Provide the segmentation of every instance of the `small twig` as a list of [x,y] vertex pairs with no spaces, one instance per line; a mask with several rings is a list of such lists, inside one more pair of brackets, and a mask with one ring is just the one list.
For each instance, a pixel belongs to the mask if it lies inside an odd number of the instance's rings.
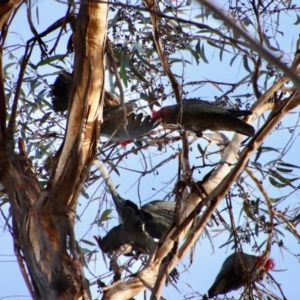
[[235,224],[234,218],[232,210],[232,206],[231,199],[228,198],[230,197],[226,197],[226,201],[228,210],[229,213],[232,232],[230,233],[233,235],[235,243],[235,248],[237,248],[239,244],[239,238],[237,234],[237,230]]
[[[52,48],[49,52],[49,55],[51,55],[54,51],[56,48],[58,44],[63,31],[67,23],[67,17],[70,15],[71,8],[71,6],[69,3],[68,7],[65,17],[63,18],[63,22],[61,26],[60,30],[58,34],[58,36]],[[74,15],[74,13],[71,14],[72,15]]]
[[250,177],[255,183],[258,188],[264,197],[265,199],[269,214],[269,230],[268,237],[266,245],[266,250],[264,255],[262,255],[266,257],[266,261],[270,253],[272,238],[274,227],[274,211],[272,205],[272,203],[266,191],[260,181],[255,175],[249,167],[246,167],[245,170]]
[[116,59],[115,59],[111,43],[107,37],[106,44],[106,49],[109,60],[110,58],[110,63],[114,71],[114,73],[116,80],[117,85],[119,89],[120,95],[120,100],[123,112],[123,119],[125,125],[125,122],[127,115],[125,104],[124,92],[123,87],[119,73],[116,63]]
[[293,233],[297,238],[300,243],[300,235],[296,229],[291,222],[289,222],[285,216],[280,212],[276,211],[277,210],[272,209],[274,215],[278,217],[284,221],[288,227]]
[[34,26],[32,21],[31,8],[31,0],[27,0],[27,17],[30,29],[37,41],[38,41],[42,55],[42,57],[48,56],[47,55],[47,47],[37,32],[37,31]]
[[[243,30],[224,14],[220,8],[216,7],[213,3],[206,0],[195,0],[199,3],[204,6],[205,6],[221,18],[224,22],[228,24],[230,28],[234,30],[249,43],[248,48],[252,49],[262,56],[266,61],[282,70],[285,74],[294,84],[300,90],[300,79],[294,71],[296,69],[288,67],[284,64],[276,57],[260,45],[251,37]],[[298,60],[297,66],[299,63],[299,55]],[[297,42],[297,48],[299,49],[298,44]]]
[[[61,18],[50,26],[44,31],[36,36],[28,40],[27,43],[22,61],[17,83],[16,85],[16,89],[12,105],[10,118],[8,123],[7,130],[7,135],[6,137],[8,142],[6,146],[8,151],[12,151],[13,147],[14,147],[13,142],[13,137],[15,132],[16,116],[16,112],[22,84],[25,72],[28,62],[33,50],[36,40],[42,37],[47,35],[53,31],[60,27],[64,20],[64,18]],[[67,23],[74,19],[74,16],[68,16]]]
[[285,296],[281,288],[281,284],[277,283],[277,282],[274,278],[269,272],[268,275],[273,281],[276,285],[280,292],[284,300],[288,300]]
[[15,132],[16,119],[17,113],[17,107],[22,85],[23,79],[28,62],[33,50],[34,43],[30,45],[30,42],[27,42],[24,55],[21,64],[20,63],[21,66],[16,87],[15,95],[13,101],[11,109],[11,113],[8,124],[7,131],[6,142],[7,140],[6,149],[7,151],[11,153],[12,152],[14,148],[14,144],[13,140]]
[[113,197],[120,197],[120,196],[116,188],[111,179],[107,169],[103,162],[100,160],[94,160],[93,164],[98,168],[101,173],[103,178],[105,181],[107,186],[110,190]]
[[252,74],[249,74],[247,75],[238,82],[232,86],[229,90],[220,96],[215,99],[216,102],[222,99],[223,98],[224,98],[231,93],[235,91],[234,90],[244,83],[249,79],[250,79]]
[[155,14],[151,12],[160,12],[159,8],[156,4],[156,0],[145,0],[145,2],[149,10],[153,28],[153,35],[156,48],[164,69],[170,81],[175,95],[176,101],[177,103],[181,103],[181,87],[178,82],[176,78],[172,72],[169,65],[168,59],[164,53],[162,47],[159,30],[159,17]]

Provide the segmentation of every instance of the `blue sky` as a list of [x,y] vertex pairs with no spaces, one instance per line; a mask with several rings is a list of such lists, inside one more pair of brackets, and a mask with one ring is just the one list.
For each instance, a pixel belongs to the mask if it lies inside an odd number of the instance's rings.
[[[218,236],[214,240],[214,248],[203,234],[196,245],[196,250],[193,264],[184,272],[185,268],[189,266],[189,257],[185,258],[178,268],[181,273],[178,288],[179,292],[173,287],[164,288],[164,296],[168,299],[183,299],[185,294],[190,294],[194,292],[205,293],[213,282],[223,261],[233,251],[224,247],[219,250],[219,246],[226,242],[230,232],[218,234],[226,230],[223,226],[206,228],[212,236]],[[136,199],[138,182],[142,203],[163,198],[173,188],[172,184],[157,192],[177,174],[177,160],[174,160],[159,170],[159,175],[152,174],[141,179],[139,184],[139,174],[120,169],[121,177],[112,174],[113,179],[123,197],[134,200]],[[30,298],[26,287],[21,276],[13,252],[12,240],[2,219],[0,219],[3,230],[1,234],[0,262],[2,269],[0,273],[0,299],[26,299]],[[187,65],[184,71],[186,73],[185,82],[200,80],[207,78],[217,81],[223,81],[225,77],[228,82],[234,82],[245,73],[243,66],[237,62],[234,69],[223,67],[220,62],[218,50],[207,50],[206,55],[209,61],[209,65],[202,62],[197,66],[192,57],[186,57],[193,62],[193,66]],[[271,255],[276,261],[276,272],[271,273],[281,284],[287,299],[298,299],[300,289],[291,278],[299,278],[299,261],[282,248],[280,252],[278,246],[273,246]],[[78,240],[82,238],[92,240],[93,235],[98,234],[103,236],[105,231],[92,224],[100,207],[99,197],[103,195],[97,188],[102,181],[95,183],[89,192],[90,200],[81,197],[78,212],[82,220],[76,224],[76,232]],[[34,19],[38,31],[43,31],[55,20],[60,18],[65,14],[66,6],[53,0],[50,7],[49,2],[43,1],[38,5],[39,23]],[[21,8],[10,29],[12,33],[8,36],[8,44],[23,44],[28,39],[32,37],[27,25],[25,8]],[[293,53],[295,46],[290,45],[298,39],[299,25],[290,30],[283,26],[284,35],[281,39],[286,53]],[[190,97],[201,97],[206,100],[213,101],[215,96],[221,93],[209,84],[200,89],[190,88]],[[264,145],[281,149],[289,138],[284,129],[271,134]],[[147,163],[154,165],[162,160],[162,157],[171,155],[173,150],[169,144],[161,152],[150,148],[147,153]],[[122,161],[122,167],[138,170],[143,170],[143,157],[139,154]],[[90,263],[90,271],[96,275],[103,274],[107,269],[103,263],[102,254],[98,253],[97,261]],[[300,142],[298,138],[286,158],[287,162],[294,164],[299,163],[299,154]],[[292,249],[294,253],[300,248],[296,240],[284,230],[284,241],[286,249]],[[270,197],[279,197],[288,193],[287,189],[276,189],[264,182],[264,186],[269,193]],[[207,143],[203,140],[199,140],[192,145],[191,160],[191,166],[199,154],[196,146],[198,142],[204,147]],[[287,202],[282,205],[282,210],[287,206],[293,207],[299,205],[299,195],[293,194]],[[284,119],[283,123],[286,127],[294,124],[298,114],[290,114]],[[68,34],[59,43],[56,54],[64,54],[66,50],[66,43]],[[234,215],[238,218],[242,205],[241,201],[235,200]],[[209,169],[194,173],[195,179],[200,180]],[[272,157],[276,158],[276,153],[266,153],[263,161],[268,162]],[[38,72],[44,74],[54,71],[46,68],[39,68]],[[290,24],[290,16],[286,15],[281,24]],[[177,73],[182,74],[182,65],[178,64],[174,69]],[[107,207],[111,207],[110,195],[107,195]],[[109,229],[117,223],[116,219],[108,224]],[[41,59],[37,50],[35,56],[36,63]],[[224,61],[231,59],[230,55],[224,53]],[[96,287],[92,287],[92,291],[95,298],[97,297]],[[81,243],[82,247],[93,250],[91,246]],[[22,55],[25,49],[21,48],[16,55]],[[237,89],[236,94],[245,93],[245,90]],[[48,83],[52,84],[54,77],[49,77]],[[90,273],[86,272],[86,277],[93,280]],[[251,249],[245,246],[244,251],[250,253]],[[220,211],[226,206],[225,202],[219,207]],[[232,133],[226,133],[227,137],[232,138]],[[8,206],[6,205],[3,210],[7,212]],[[4,65],[9,62],[7,56]],[[55,31],[53,38],[59,33]],[[239,294],[234,292],[230,296]],[[210,150],[216,149],[214,145]],[[136,299],[142,299],[141,295]]]

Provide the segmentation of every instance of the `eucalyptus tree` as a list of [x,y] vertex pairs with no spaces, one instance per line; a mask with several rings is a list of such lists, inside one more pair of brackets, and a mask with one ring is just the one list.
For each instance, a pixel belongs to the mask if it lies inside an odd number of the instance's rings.
[[[197,273],[191,271],[189,285],[193,291],[171,297],[204,298],[222,264],[215,266],[218,257],[228,249],[229,254],[240,251],[262,258],[266,263],[273,255],[276,267],[278,257],[300,259],[295,246],[300,238],[297,228],[300,208],[297,193],[299,186],[299,93],[300,46],[297,29],[300,22],[300,7],[297,1],[214,1],[167,1],[108,2],[86,1],[57,3],[8,0],[0,4],[1,47],[0,148],[1,217],[13,242],[15,254],[24,280],[33,299],[130,299],[144,290],[149,299],[159,299],[163,291],[170,293],[172,285],[165,287],[167,276],[176,266],[181,276],[187,276],[179,263],[190,253],[190,265],[197,265]],[[118,213],[100,173],[92,167],[95,159],[102,161],[112,176],[120,194],[139,207],[152,200],[175,201],[174,218],[164,236],[154,243],[149,256],[134,255],[127,260],[120,258],[118,264],[118,281],[111,279],[117,273],[102,263],[101,251],[93,240],[93,235],[103,236],[116,225]],[[237,133],[203,131],[211,126],[201,125],[201,134],[183,123],[183,104],[190,100],[205,100],[221,112],[248,111],[238,122],[247,128],[247,137]],[[245,281],[237,295],[242,299],[287,299],[292,290],[279,274],[270,273],[268,282]],[[128,123],[141,124],[141,119],[128,119],[128,102],[133,113],[140,116],[150,126],[125,143],[113,137],[120,127],[127,134]],[[104,137],[100,130],[105,130],[106,111],[110,98],[116,101],[121,114],[115,129]],[[72,83],[61,90],[68,99],[61,110],[53,88],[56,77],[68,71]],[[170,104],[179,108],[173,121],[167,122],[157,113]],[[51,8],[51,24],[39,17],[42,10],[48,13]],[[207,122],[218,124],[218,115],[205,115]],[[176,284],[178,292],[186,285],[179,277]],[[193,279],[211,277],[211,283],[199,279],[196,284]],[[144,230],[142,217],[137,225]],[[294,265],[283,266],[288,272]],[[91,270],[96,258],[98,267]],[[209,259],[209,268],[202,267]]]

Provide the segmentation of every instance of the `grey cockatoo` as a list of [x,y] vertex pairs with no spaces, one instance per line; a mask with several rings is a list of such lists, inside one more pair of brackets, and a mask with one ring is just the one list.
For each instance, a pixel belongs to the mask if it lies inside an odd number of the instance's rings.
[[208,292],[208,296],[211,298],[220,294],[225,294],[233,290],[236,290],[250,283],[263,279],[263,275],[273,269],[275,265],[273,259],[265,259],[259,256],[250,255],[242,252],[235,252],[226,258],[222,266],[220,271],[211,287]]
[[202,100],[191,99],[191,100],[182,100],[182,106],[179,104],[166,106],[157,111],[152,111],[152,117],[155,119],[162,119],[167,124],[180,124],[185,130],[189,130],[195,132],[197,136],[201,136],[202,132],[206,130],[217,131],[221,130],[228,131],[233,131],[248,136],[253,136],[255,132],[254,128],[239,118],[238,117],[250,115],[253,113],[247,110],[239,110],[224,109]]

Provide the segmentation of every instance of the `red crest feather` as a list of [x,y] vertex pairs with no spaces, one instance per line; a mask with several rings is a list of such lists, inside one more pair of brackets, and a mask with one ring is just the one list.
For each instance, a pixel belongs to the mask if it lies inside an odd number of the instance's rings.
[[159,111],[154,111],[153,109],[152,113],[152,117],[153,119],[157,119],[161,118]]
[[274,269],[275,265],[275,263],[273,259],[268,259],[266,262],[264,268],[265,266],[265,269],[267,272]]

